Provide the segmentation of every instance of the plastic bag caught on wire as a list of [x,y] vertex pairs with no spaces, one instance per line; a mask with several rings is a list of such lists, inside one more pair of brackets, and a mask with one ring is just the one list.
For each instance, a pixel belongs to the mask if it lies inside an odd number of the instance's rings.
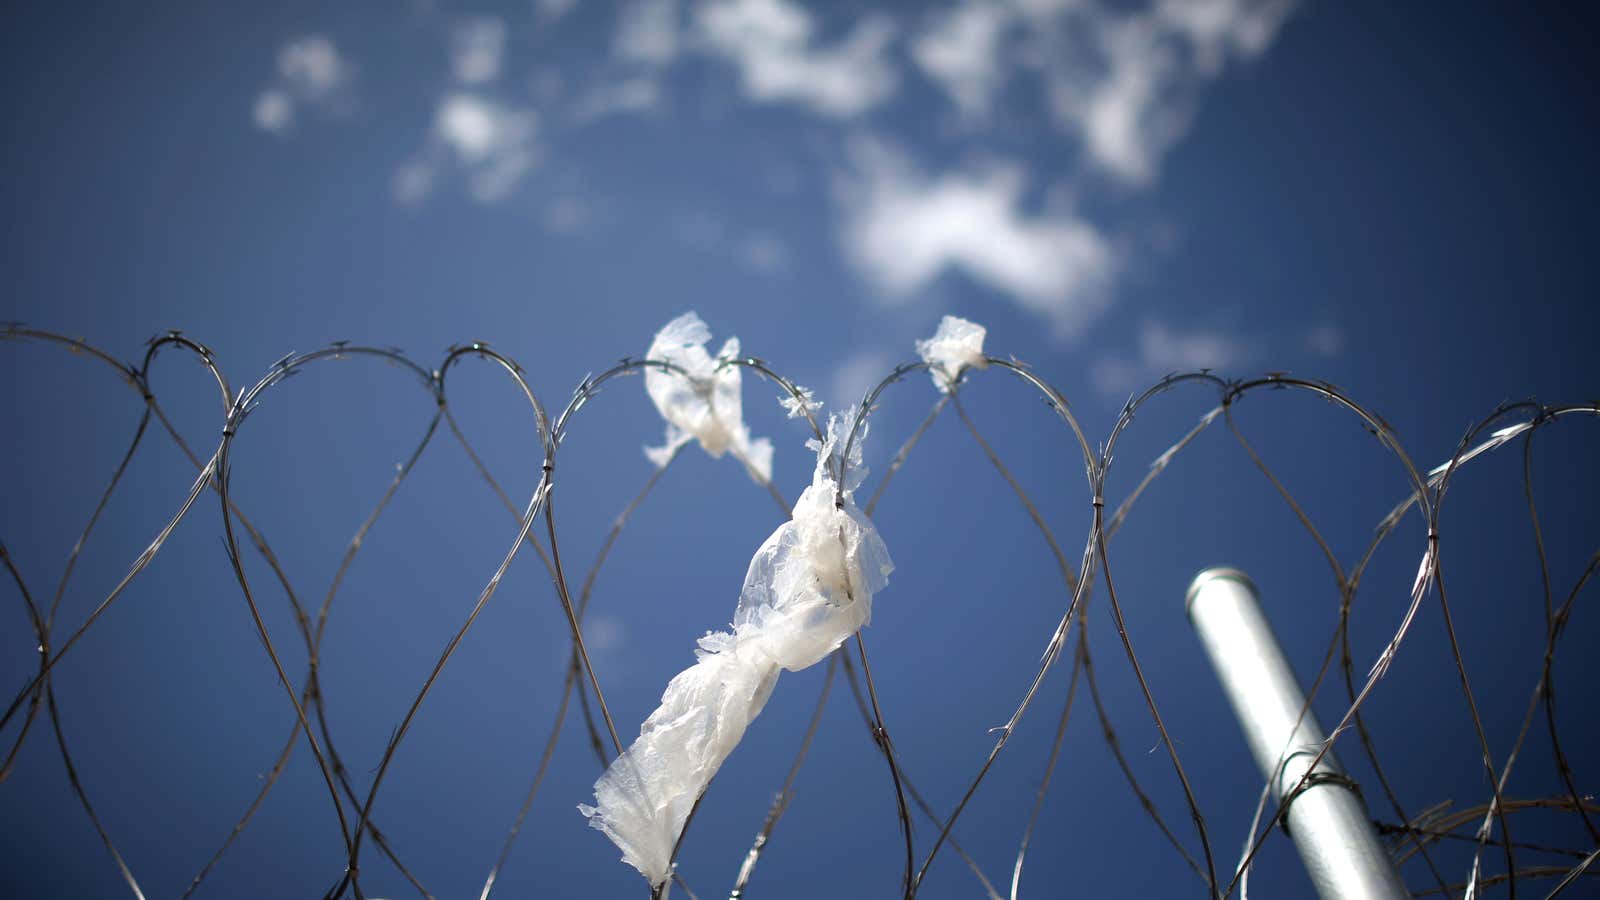
[[[643,723],[639,736],[595,783],[596,805],[578,807],[593,826],[607,835],[623,852],[623,860],[641,871],[654,889],[671,876],[671,857],[692,808],[768,699],[781,670],[799,671],[822,660],[870,620],[873,595],[885,587],[894,565],[876,529],[855,504],[852,494],[866,472],[860,461],[861,432],[847,461],[839,458],[853,414],[830,419],[828,440],[808,444],[819,455],[812,482],[797,501],[792,518],[769,536],[751,559],[730,631],[708,633],[698,641],[695,664],[671,679],[656,710]],[[835,474],[841,466],[847,472],[842,491]]]
[[983,369],[989,365],[982,349],[987,330],[983,326],[958,317],[945,315],[932,339],[916,341],[916,348],[923,361],[927,363],[935,385],[942,393],[948,393],[965,368]]
[[766,483],[771,477],[773,446],[767,438],[752,439],[742,419],[741,365],[718,365],[741,354],[737,337],[728,338],[715,358],[705,349],[712,336],[706,324],[692,311],[671,321],[657,333],[645,357],[677,366],[683,373],[647,366],[644,376],[647,392],[667,424],[665,443],[659,447],[645,447],[646,456],[658,466],[664,466],[679,448],[693,439],[714,459],[731,450],[757,482]]

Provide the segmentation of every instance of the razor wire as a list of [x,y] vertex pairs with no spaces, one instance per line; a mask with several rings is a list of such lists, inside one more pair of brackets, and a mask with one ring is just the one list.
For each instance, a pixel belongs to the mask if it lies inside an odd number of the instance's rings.
[[[841,669],[862,721],[885,765],[898,819],[902,895],[913,900],[945,845],[960,859],[984,897],[1018,899],[1032,835],[1059,763],[1080,685],[1085,686],[1101,735],[1134,799],[1195,877],[1195,891],[1212,898],[1247,897],[1252,861],[1336,740],[1352,730],[1387,810],[1373,821],[1416,896],[1474,897],[1490,887],[1535,889],[1552,898],[1600,871],[1600,808],[1579,782],[1557,716],[1554,662],[1578,600],[1600,567],[1598,550],[1563,597],[1554,583],[1533,488],[1534,437],[1560,419],[1600,414],[1600,404],[1545,405],[1530,401],[1501,405],[1467,431],[1446,462],[1426,472],[1416,465],[1384,418],[1331,383],[1279,373],[1232,381],[1207,371],[1167,376],[1126,402],[1102,445],[1092,445],[1064,395],[1021,361],[989,356],[988,368],[1007,373],[1037,394],[1082,457],[1088,512],[1082,552],[1075,563],[1036,503],[962,404],[959,381],[940,397],[900,447],[863,508],[869,517],[933,423],[951,411],[1010,490],[1050,550],[1065,602],[1044,643],[1037,668],[955,807],[941,813],[929,803],[894,747],[862,634],[829,656],[823,686],[791,765],[729,890],[730,899],[761,895],[749,885],[762,857],[776,842],[800,772]],[[554,722],[479,899],[488,900],[540,792],[576,695],[588,744],[602,769],[623,747],[584,638],[584,621],[599,573],[625,527],[682,451],[679,446],[616,517],[574,596],[562,556],[553,498],[559,450],[576,417],[609,383],[652,367],[681,373],[671,362],[628,358],[583,381],[552,421],[515,360],[479,341],[450,347],[436,367],[425,366],[399,350],[339,342],[312,352],[285,356],[244,392],[234,392],[211,349],[176,330],[152,339],[140,363],[129,364],[79,338],[8,323],[0,338],[63,349],[108,368],[132,390],[140,419],[45,604],[39,601],[0,538],[0,557],[37,641],[37,669],[0,717],[5,753],[0,765],[0,795],[41,715],[48,719],[74,795],[132,895],[147,896],[94,806],[74,764],[50,676],[156,556],[203,494],[214,494],[220,506],[227,557],[251,621],[295,720],[255,797],[181,895],[196,894],[267,800],[302,741],[314,758],[340,832],[346,864],[324,896],[365,898],[360,866],[368,839],[424,899],[433,897],[382,832],[373,812],[391,763],[439,677],[523,548],[531,548],[549,576],[566,621],[571,643]],[[1280,799],[1264,783],[1237,862],[1223,859],[1122,612],[1110,546],[1138,500],[1179,454],[1219,420],[1324,556],[1340,599],[1339,618],[1300,712],[1303,717],[1331,675],[1342,684],[1347,706],[1297,787]],[[321,687],[320,668],[329,610],[368,533],[440,433],[441,422],[518,527],[513,541],[398,721],[363,796],[334,741],[338,722]],[[232,450],[249,417],[282,381],[333,362],[360,359],[386,361],[416,377],[432,410],[428,424],[345,549],[329,589],[315,610],[297,593],[265,534],[246,516],[232,493]],[[1454,625],[1441,552],[1440,517],[1448,490],[1470,462],[1515,443],[1521,445],[1523,490],[1539,563],[1545,628],[1542,666],[1511,750],[1497,764]],[[1353,415],[1404,475],[1410,491],[1378,524],[1362,556],[1348,566],[1239,426],[1233,409],[1248,394],[1272,390],[1317,397]],[[1430,597],[1436,599],[1488,788],[1482,802],[1457,810],[1447,803],[1411,811],[1385,769],[1374,730],[1362,714]],[[80,556],[155,421],[196,473],[176,511],[82,623],[60,641],[56,615]],[[1038,780],[1004,891],[960,844],[957,825],[1057,665],[1070,666],[1046,766]],[[450,409],[447,375],[467,357],[490,361],[516,387],[538,432],[539,482],[520,506],[488,469]],[[1091,599],[1096,584],[1177,785],[1190,829],[1171,822],[1127,760],[1099,685],[1087,635]],[[1365,674],[1357,671],[1350,633],[1351,609],[1376,550],[1414,516],[1420,526],[1420,562],[1403,611],[1378,659]],[[1149,465],[1145,474],[1108,514],[1106,488],[1117,444],[1155,397],[1181,391],[1210,393],[1215,404]],[[206,370],[220,397],[221,441],[204,458],[162,409],[152,376],[156,359],[166,351],[189,354]],[[285,598],[309,663],[299,679],[287,672],[244,566],[239,532],[264,561]],[[1541,713],[1562,792],[1548,797],[1508,797],[1509,778]],[[1536,810],[1559,815],[1572,826],[1572,847],[1514,839],[1512,816]],[[805,391],[761,359],[742,355],[719,364],[747,368],[791,397],[813,437],[823,439]],[[927,363],[899,365],[869,391],[855,414],[839,467],[890,389]],[[1431,851],[1448,842],[1471,845],[1467,877],[1453,881]],[[939,830],[919,852],[913,811]],[[770,479],[756,478],[780,511],[789,516],[789,504]],[[672,881],[691,898],[698,894],[676,871]],[[693,826],[692,810],[677,848]]]

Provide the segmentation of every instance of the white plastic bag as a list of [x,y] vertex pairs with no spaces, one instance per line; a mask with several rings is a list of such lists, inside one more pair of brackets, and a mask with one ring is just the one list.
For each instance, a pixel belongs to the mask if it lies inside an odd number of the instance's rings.
[[828,440],[809,444],[819,456],[812,482],[795,505],[793,517],[765,540],[750,562],[730,631],[708,633],[698,641],[695,664],[671,679],[656,710],[642,724],[640,735],[595,783],[595,806],[580,805],[579,810],[623,851],[623,860],[638,869],[655,889],[671,876],[671,856],[693,806],[765,704],[782,669],[797,671],[822,660],[870,620],[872,597],[885,586],[893,566],[883,541],[851,496],[866,472],[860,461],[860,434],[852,450],[842,492],[833,474],[853,414],[830,419]]
[[718,458],[731,450],[759,483],[770,481],[773,449],[769,439],[753,439],[742,420],[741,365],[718,366],[720,362],[740,356],[740,346],[737,337],[729,338],[714,359],[704,347],[712,338],[708,327],[691,311],[669,322],[655,337],[645,358],[674,364],[685,374],[653,366],[646,367],[644,375],[647,392],[667,424],[665,445],[645,448],[646,456],[658,466],[663,466],[681,446],[694,439],[712,458]]
[[986,328],[968,320],[948,315],[943,317],[933,338],[916,341],[917,352],[928,365],[935,385],[941,392],[948,393],[965,368],[985,369],[988,363],[983,351]]

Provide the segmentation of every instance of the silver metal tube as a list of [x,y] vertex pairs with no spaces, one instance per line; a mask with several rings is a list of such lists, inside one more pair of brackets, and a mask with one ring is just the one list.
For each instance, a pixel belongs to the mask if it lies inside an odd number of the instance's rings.
[[1279,803],[1288,802],[1286,824],[1318,894],[1324,898],[1400,900],[1410,895],[1372,828],[1362,798],[1332,752],[1323,757],[1307,786],[1292,796],[1325,738],[1313,714],[1300,715],[1305,697],[1260,608],[1256,588],[1244,573],[1230,568],[1212,568],[1197,575],[1186,594],[1186,610],[1239,721],[1250,750]]

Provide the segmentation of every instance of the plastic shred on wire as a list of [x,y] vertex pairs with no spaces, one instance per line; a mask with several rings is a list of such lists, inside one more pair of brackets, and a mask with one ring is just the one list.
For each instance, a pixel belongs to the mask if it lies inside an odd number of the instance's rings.
[[987,368],[988,362],[982,348],[987,331],[983,326],[958,317],[945,315],[933,338],[916,341],[917,352],[928,365],[935,385],[941,392],[948,393],[966,368],[978,369]]
[[712,338],[707,325],[691,311],[669,322],[654,338],[645,359],[673,364],[683,372],[651,366],[644,371],[647,392],[667,424],[665,443],[658,447],[645,447],[646,456],[658,467],[665,466],[679,448],[694,440],[714,459],[731,450],[758,483],[770,481],[773,451],[770,439],[752,439],[742,419],[741,365],[720,365],[741,355],[737,337],[728,338],[715,358],[704,347]]
[[811,389],[801,386],[796,386],[797,394],[786,394],[780,397],[780,403],[785,411],[788,418],[799,418],[803,416],[813,415],[820,410],[823,404],[814,398],[814,393]]
[[818,453],[812,482],[795,504],[793,516],[768,537],[751,559],[730,631],[709,632],[697,642],[696,663],[670,680],[657,709],[643,723],[639,736],[595,783],[595,806],[579,805],[579,810],[623,851],[623,860],[640,871],[655,889],[669,879],[673,852],[693,807],[767,701],[781,670],[799,671],[821,661],[869,621],[873,596],[885,587],[893,565],[879,533],[853,501],[853,492],[866,472],[859,459],[863,433],[852,449],[842,494],[828,463],[844,444],[854,413],[830,418],[827,441],[807,444]]

